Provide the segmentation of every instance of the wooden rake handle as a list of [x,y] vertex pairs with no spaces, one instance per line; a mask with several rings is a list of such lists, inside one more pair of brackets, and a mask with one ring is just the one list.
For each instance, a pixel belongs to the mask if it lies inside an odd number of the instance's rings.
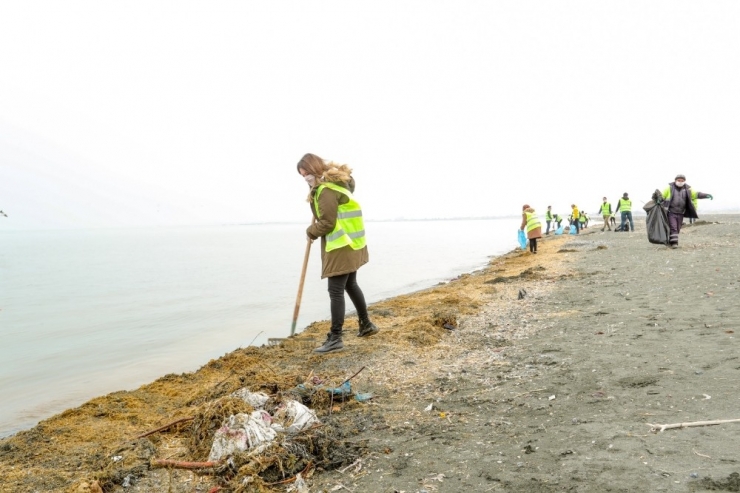
[[[291,337],[295,334],[296,325],[301,303],[303,289],[306,275],[312,240],[307,239],[306,247],[304,257],[300,279],[294,310],[291,328]],[[316,221],[314,220],[312,220],[312,224]]]

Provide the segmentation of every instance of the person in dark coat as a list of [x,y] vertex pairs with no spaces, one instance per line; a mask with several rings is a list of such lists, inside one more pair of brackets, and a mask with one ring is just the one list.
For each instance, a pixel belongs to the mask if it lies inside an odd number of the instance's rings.
[[[310,188],[308,199],[315,221],[305,232],[311,241],[321,238],[322,279],[327,277],[331,314],[331,329],[324,344],[313,351],[319,353],[326,353],[342,349],[343,345],[342,338],[345,315],[345,291],[349,296],[359,317],[359,326],[358,337],[367,337],[378,333],[379,329],[370,320],[364,295],[357,281],[357,270],[370,260],[365,242],[361,210],[353,195],[355,183],[348,166],[328,163],[316,155],[310,153],[303,156],[297,165],[298,173],[304,177]],[[337,239],[343,239],[345,244],[341,246],[337,245]],[[327,235],[333,239],[327,241]]]
[[675,178],[662,193],[662,197],[653,197],[654,201],[662,199],[661,205],[667,210],[668,220],[670,231],[669,242],[670,248],[678,248],[678,241],[680,232],[684,217],[698,219],[698,216],[693,201],[700,199],[708,199],[713,200],[713,195],[695,191],[686,182],[686,177],[682,174],[678,174]]

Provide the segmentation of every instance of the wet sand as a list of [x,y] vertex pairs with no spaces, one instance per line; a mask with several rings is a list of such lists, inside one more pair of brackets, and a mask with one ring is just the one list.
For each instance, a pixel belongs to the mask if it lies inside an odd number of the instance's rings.
[[[140,491],[207,492],[220,485],[223,491],[238,491],[221,476],[178,469],[149,468],[152,457],[193,461],[192,432],[187,422],[138,440],[137,435],[195,412],[196,408],[242,387],[283,392],[314,374],[338,383],[365,367],[352,381],[354,390],[375,395],[368,403],[337,402],[317,410],[320,419],[340,436],[345,456],[305,469],[309,491],[448,492],[491,491],[541,492],[560,491],[740,491],[740,422],[651,432],[652,425],[740,418],[738,331],[740,327],[740,215],[709,215],[681,232],[681,248],[673,250],[647,242],[643,219],[637,219],[635,233],[602,232],[593,226],[578,236],[547,237],[536,256],[518,250],[492,260],[487,268],[440,286],[374,304],[370,310],[382,332],[370,339],[355,338],[356,322],[348,322],[344,351],[324,356],[311,355],[310,348],[322,339],[329,323],[320,321],[282,346],[240,349],[190,374],[170,375],[134,391],[109,394],[40,423],[37,427],[0,441],[0,491],[95,491],[95,480],[107,491]],[[285,492],[291,480],[265,489]]]

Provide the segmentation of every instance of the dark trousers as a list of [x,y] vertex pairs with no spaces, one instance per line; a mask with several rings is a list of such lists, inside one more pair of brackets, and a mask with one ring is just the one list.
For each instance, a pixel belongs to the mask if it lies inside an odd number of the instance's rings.
[[627,231],[626,226],[625,228],[627,220],[629,220],[630,230],[634,232],[634,226],[633,219],[631,211],[624,211],[622,212],[621,213],[621,225],[622,231]]
[[328,289],[330,298],[331,316],[331,332],[340,335],[342,331],[345,317],[345,301],[344,292],[348,294],[355,308],[360,319],[364,320],[368,318],[368,314],[366,302],[362,291],[356,281],[357,271],[343,275],[328,277]]
[[571,223],[571,225],[575,225],[576,230],[576,234],[579,234],[580,230],[580,224],[578,220],[573,220]]
[[531,238],[533,239],[529,239],[530,252],[536,253],[537,249],[537,238]]
[[672,245],[677,245],[681,227],[683,222],[684,215],[670,212],[668,212],[668,221],[670,230],[669,243]]
[[546,235],[549,235],[550,230],[552,221],[546,221],[547,226],[546,229]]

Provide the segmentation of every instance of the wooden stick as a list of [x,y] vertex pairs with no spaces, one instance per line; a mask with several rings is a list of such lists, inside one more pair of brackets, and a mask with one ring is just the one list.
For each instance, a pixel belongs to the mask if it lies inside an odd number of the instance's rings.
[[[313,241],[309,238],[307,241],[301,273],[293,316],[291,328],[291,337],[295,334],[296,325],[299,312],[304,284],[306,275],[310,252],[311,245]],[[312,218],[312,226],[314,223],[316,218]]]
[[363,367],[350,377],[343,381],[339,386],[340,387],[351,380],[352,379],[356,376],[367,367],[365,366],[363,366]]
[[136,437],[137,439],[145,437],[166,429],[174,425],[184,422],[189,421],[194,419],[194,417],[184,417],[186,418],[181,418],[158,428],[142,434]]
[[710,458],[712,457],[698,452],[694,449],[693,448],[693,453],[701,457],[712,459]]
[[670,424],[655,424],[645,423],[652,428],[650,431],[655,433],[663,431],[667,429],[671,429],[691,427],[706,426],[730,423],[736,422],[740,422],[740,419],[730,419],[726,420],[700,421],[694,422],[690,422]]
[[151,464],[152,467],[170,467],[186,469],[198,469],[209,468],[218,466],[222,463],[218,461],[198,462],[181,461],[166,459],[152,459]]

